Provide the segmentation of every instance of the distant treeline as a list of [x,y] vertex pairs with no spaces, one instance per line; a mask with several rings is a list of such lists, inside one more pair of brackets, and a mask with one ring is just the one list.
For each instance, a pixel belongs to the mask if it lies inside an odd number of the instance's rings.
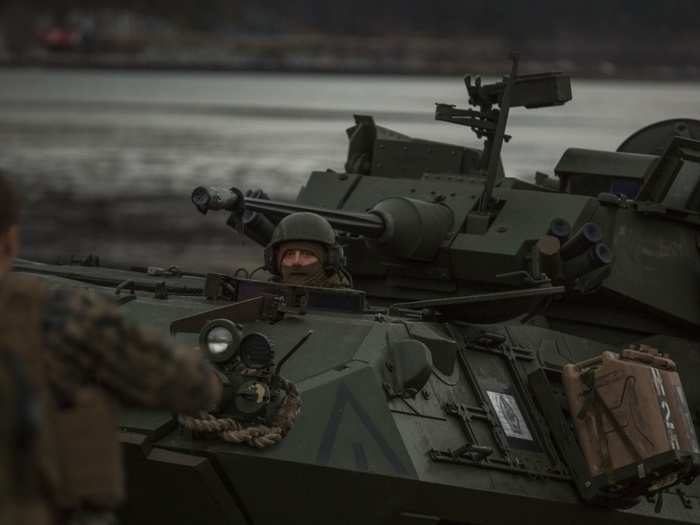
[[617,37],[648,39],[671,38],[695,34],[700,16],[700,0],[588,0],[584,3],[557,0],[408,0],[199,0],[195,2],[174,2],[170,0],[20,0],[0,0],[0,8],[15,3],[55,12],[104,7],[132,10],[169,19],[184,29],[203,31],[244,31],[256,33],[287,33],[310,32],[325,34],[389,36],[422,35],[428,36],[495,35],[516,42],[533,37],[561,39],[566,36]]

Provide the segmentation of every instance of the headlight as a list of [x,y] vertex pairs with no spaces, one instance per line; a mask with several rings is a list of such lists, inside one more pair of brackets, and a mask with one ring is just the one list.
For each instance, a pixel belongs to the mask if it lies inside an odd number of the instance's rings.
[[216,362],[223,362],[228,360],[236,354],[240,341],[240,331],[236,325],[231,321],[224,319],[217,319],[207,323],[200,332],[199,343],[202,350],[207,353],[211,361]]
[[209,351],[213,354],[220,354],[226,351],[231,345],[233,343],[234,337],[231,331],[224,327],[219,326],[212,329],[208,332],[206,342]]
[[270,340],[264,335],[260,333],[252,333],[245,336],[241,342],[240,347],[240,357],[246,367],[254,369],[262,369],[271,367],[274,363],[274,353]]

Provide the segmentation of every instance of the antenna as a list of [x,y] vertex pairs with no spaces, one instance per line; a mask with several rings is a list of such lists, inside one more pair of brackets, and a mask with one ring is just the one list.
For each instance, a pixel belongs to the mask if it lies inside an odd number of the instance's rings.
[[281,374],[281,370],[283,366],[303,345],[315,331],[309,330],[295,345],[279,362],[274,371],[272,380],[271,387],[273,391],[277,390],[280,380]]

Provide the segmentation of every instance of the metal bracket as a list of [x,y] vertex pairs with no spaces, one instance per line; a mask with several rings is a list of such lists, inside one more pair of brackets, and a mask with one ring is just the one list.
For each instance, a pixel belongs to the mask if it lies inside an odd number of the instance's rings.
[[156,283],[154,289],[154,298],[157,299],[164,300],[168,299],[169,294],[168,293],[168,288],[166,282],[162,281],[163,282]]
[[114,294],[118,296],[119,295],[120,295],[122,290],[128,287],[129,287],[130,292],[132,295],[135,294],[135,281],[130,279],[122,282],[115,287]]
[[693,509],[692,499],[680,488],[676,488],[676,493],[680,499],[683,506],[687,509]]
[[91,253],[86,256],[72,255],[70,259],[70,265],[78,265],[88,267],[100,267],[100,256]]
[[275,297],[277,304],[277,311],[294,315],[306,315],[309,299],[309,291],[302,288],[297,288],[291,287],[285,296],[279,296]]

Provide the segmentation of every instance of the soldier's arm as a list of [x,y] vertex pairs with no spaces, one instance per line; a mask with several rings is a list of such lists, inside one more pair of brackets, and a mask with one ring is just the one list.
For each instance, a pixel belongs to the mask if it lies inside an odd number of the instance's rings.
[[191,413],[214,408],[220,400],[222,385],[213,368],[197,348],[178,347],[172,342],[167,342],[157,334],[146,331],[126,320],[116,307],[104,299],[73,290],[57,290],[50,296],[44,316],[44,332],[49,359],[49,374],[59,391],[64,385],[69,392],[71,383],[95,382],[126,402],[154,408],[165,408],[176,412]]

